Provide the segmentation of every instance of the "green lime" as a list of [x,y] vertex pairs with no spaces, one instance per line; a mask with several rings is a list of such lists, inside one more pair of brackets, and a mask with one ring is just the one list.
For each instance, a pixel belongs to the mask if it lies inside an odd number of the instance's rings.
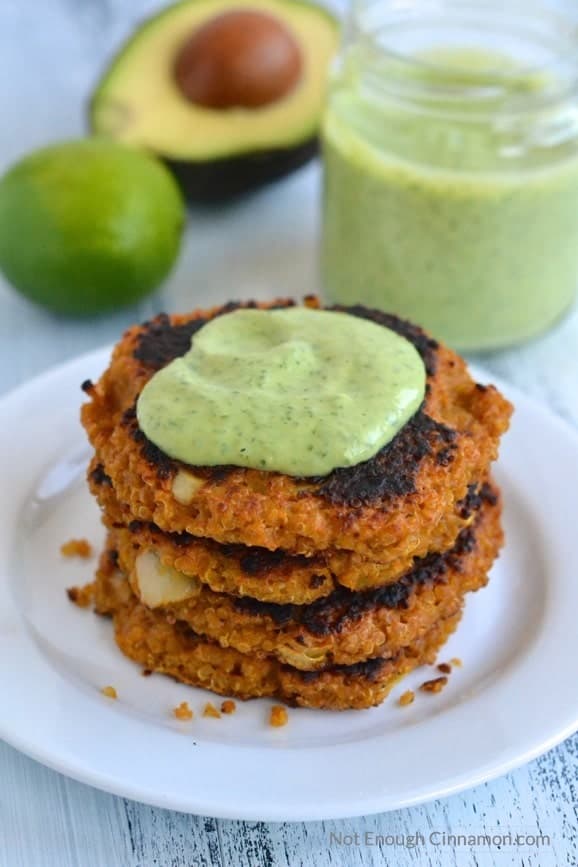
[[176,183],[167,169],[154,157],[99,138],[57,144],[34,152],[11,167],[0,181],[0,269],[16,289],[33,301],[59,313],[71,315],[89,315],[112,310],[136,301],[155,289],[168,274],[177,256],[184,219],[183,201]]

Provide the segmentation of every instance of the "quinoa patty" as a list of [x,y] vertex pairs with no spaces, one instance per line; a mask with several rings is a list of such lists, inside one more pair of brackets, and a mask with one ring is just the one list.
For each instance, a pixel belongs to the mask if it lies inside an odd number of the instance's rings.
[[[397,582],[378,589],[358,593],[342,588],[310,605],[279,605],[215,593],[195,579],[185,582],[187,598],[167,604],[155,597],[151,606],[171,622],[178,621],[188,624],[194,632],[216,641],[220,644],[260,658],[271,656],[300,670],[316,670],[331,664],[350,665],[375,656],[392,656],[427,633],[435,623],[453,614],[461,608],[465,594],[487,584],[487,574],[503,542],[498,497],[490,491],[474,525],[460,533],[452,549],[444,554],[431,554],[415,561],[413,568]],[[120,569],[127,574],[134,593],[144,605],[149,605],[148,587],[157,585],[163,570],[155,553],[139,547],[130,531],[119,530],[109,535],[109,547],[118,552]]]
[[170,624],[164,616],[141,605],[133,594],[127,581],[110,556],[104,553],[95,585],[96,610],[100,613],[113,616],[116,642],[123,653],[148,670],[170,675],[179,681],[211,690],[222,695],[235,696],[242,699],[267,696],[278,698],[291,705],[327,709],[360,709],[380,704],[401,677],[420,665],[433,662],[439,649],[455,629],[461,616],[461,610],[438,623],[411,647],[390,658],[376,658],[350,666],[335,665],[315,672],[299,671],[272,658],[258,659],[199,636],[180,620]]
[[[89,476],[92,490],[101,506],[103,523],[112,531],[125,527],[130,530],[133,545],[154,551],[164,565],[200,581],[216,592],[239,596],[249,596],[264,602],[304,605],[324,597],[340,586],[356,591],[379,587],[396,581],[412,568],[416,556],[410,553],[387,563],[372,561],[353,551],[328,550],[309,556],[291,554],[284,551],[230,544],[222,545],[212,540],[195,537],[187,533],[165,533],[153,524],[132,520],[117,500],[110,480],[102,482],[101,464],[95,456]],[[470,485],[466,496],[428,538],[432,552],[441,553],[451,549],[460,531],[471,525],[484,498],[492,495],[492,487],[484,483]]]
[[[507,427],[512,407],[494,387],[476,385],[469,375],[464,362],[454,353],[429,338],[422,330],[394,317],[360,307],[336,308],[390,327],[411,341],[422,355],[427,372],[427,392],[423,407],[375,457],[354,467],[338,469],[321,479],[299,479],[277,473],[233,467],[191,467],[169,458],[148,440],[137,425],[135,405],[142,388],[157,370],[187,351],[196,331],[212,318],[240,306],[285,307],[295,302],[278,301],[265,305],[232,305],[182,316],[160,316],[145,325],[129,329],[114,350],[110,366],[96,385],[84,383],[90,401],[83,406],[82,421],[99,456],[102,475],[111,481],[117,498],[130,519],[153,523],[166,532],[185,532],[227,544],[241,544],[308,555],[327,549],[345,549],[381,563],[431,552],[430,538],[466,496],[469,485],[486,476],[488,465],[496,458],[499,439]],[[310,298],[305,303],[318,308],[318,300]]]

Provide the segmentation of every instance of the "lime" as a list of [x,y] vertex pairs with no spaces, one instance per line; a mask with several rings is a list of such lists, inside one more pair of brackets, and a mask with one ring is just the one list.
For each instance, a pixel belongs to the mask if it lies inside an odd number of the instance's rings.
[[136,301],[155,289],[168,274],[177,256],[184,217],[184,207],[180,192],[170,173],[160,162],[145,153],[103,140],[91,139],[57,144],[32,153],[11,167],[0,181],[0,269],[17,290],[30,299],[58,313],[73,315],[89,315],[112,310]]

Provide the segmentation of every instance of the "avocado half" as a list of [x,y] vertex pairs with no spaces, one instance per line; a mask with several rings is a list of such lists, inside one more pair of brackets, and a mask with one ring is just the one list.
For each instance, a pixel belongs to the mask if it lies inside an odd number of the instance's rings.
[[[324,103],[329,65],[337,46],[339,35],[338,22],[325,8],[299,0],[251,0],[246,4],[224,0],[183,0],[144,22],[119,51],[96,88],[90,103],[90,126],[92,132],[153,153],[164,160],[174,173],[188,199],[193,202],[216,203],[232,199],[290,173],[310,160],[318,151],[318,131]],[[212,107],[192,102],[180,87],[175,74],[175,66],[180,53],[200,29],[220,16],[239,10],[265,14],[276,19],[294,40],[300,55],[300,72],[295,85],[278,99],[261,106]]]

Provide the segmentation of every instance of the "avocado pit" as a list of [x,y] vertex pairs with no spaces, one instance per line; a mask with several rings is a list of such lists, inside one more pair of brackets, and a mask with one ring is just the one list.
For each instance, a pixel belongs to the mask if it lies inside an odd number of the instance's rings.
[[281,100],[295,88],[301,77],[303,64],[301,52],[296,40],[287,27],[272,15],[249,9],[238,9],[215,16],[195,31],[183,45],[177,55],[174,67],[174,76],[180,90],[190,102],[210,109],[259,108]]

